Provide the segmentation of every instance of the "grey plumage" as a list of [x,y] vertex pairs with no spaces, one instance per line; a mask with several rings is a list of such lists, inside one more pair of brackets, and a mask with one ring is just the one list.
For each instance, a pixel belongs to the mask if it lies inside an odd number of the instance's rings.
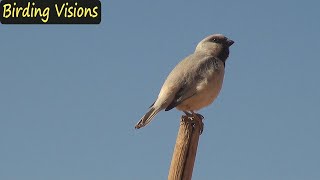
[[154,117],[159,111],[163,110],[167,111],[175,107],[179,110],[184,111],[196,111],[212,103],[220,91],[223,80],[225,62],[229,54],[229,48],[233,43],[233,41],[228,39],[220,34],[214,34],[203,39],[197,46],[195,52],[187,57],[179,63],[177,65],[168,76],[161,89],[157,99],[149,109],[149,110],[134,127],[138,129],[149,124]]

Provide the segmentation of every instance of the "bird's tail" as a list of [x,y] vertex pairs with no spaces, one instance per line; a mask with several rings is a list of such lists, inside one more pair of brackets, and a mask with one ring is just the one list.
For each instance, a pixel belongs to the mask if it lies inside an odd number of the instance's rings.
[[136,125],[135,128],[138,129],[145,126],[151,122],[154,117],[161,109],[162,108],[156,108],[153,106],[151,106],[149,110],[140,120]]

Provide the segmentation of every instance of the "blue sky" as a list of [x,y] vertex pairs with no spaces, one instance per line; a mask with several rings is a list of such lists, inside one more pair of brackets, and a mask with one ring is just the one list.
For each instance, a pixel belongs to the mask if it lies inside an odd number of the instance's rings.
[[320,179],[320,117],[319,112],[320,104],[319,57],[320,43],[319,2],[315,1],[224,1],[102,1],[102,23],[97,25],[0,25],[1,34],[0,81],[0,180],[75,180],[130,179],[137,180],[146,179],[159,180],[166,179],[176,138],[181,112],[175,110],[159,113],[150,125],[140,130],[135,130],[134,125],[147,110],[148,106],[154,101],[163,82],[170,71],[181,59],[193,52],[197,43],[209,34],[221,33],[234,40],[235,44],[230,49],[231,53],[226,65],[226,71],[223,89],[218,98],[212,105],[200,111],[205,117],[205,128],[199,143],[197,157],[192,179],[251,180],[313,180]]

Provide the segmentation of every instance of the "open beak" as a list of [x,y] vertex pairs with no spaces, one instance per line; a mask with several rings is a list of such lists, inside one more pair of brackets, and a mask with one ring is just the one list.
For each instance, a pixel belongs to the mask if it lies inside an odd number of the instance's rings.
[[233,43],[234,45],[234,41],[229,39],[227,41],[227,46],[230,47]]

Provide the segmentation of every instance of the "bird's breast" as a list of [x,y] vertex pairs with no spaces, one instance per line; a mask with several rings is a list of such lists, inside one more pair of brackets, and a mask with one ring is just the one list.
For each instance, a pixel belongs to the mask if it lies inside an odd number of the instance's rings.
[[208,70],[204,75],[204,77],[201,81],[197,83],[196,92],[196,94],[188,99],[184,101],[179,105],[177,107],[178,110],[187,111],[196,111],[211,104],[216,98],[218,95],[222,87],[224,75],[224,69],[223,62],[220,61],[217,69]]

